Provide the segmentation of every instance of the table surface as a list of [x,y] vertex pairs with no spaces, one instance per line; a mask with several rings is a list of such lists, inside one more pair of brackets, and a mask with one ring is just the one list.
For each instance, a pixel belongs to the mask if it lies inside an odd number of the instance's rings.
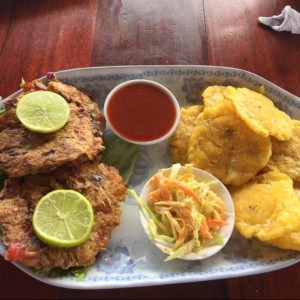
[[[258,16],[270,16],[279,14],[287,4],[300,12],[300,1],[228,0],[98,0],[68,0],[44,0],[10,1],[0,0],[0,67],[1,73],[0,94],[3,98],[18,90],[21,79],[32,80],[43,76],[49,71],[56,71],[73,68],[96,66],[147,65],[208,65],[234,67],[246,70],[261,76],[300,98],[300,35],[283,32],[277,32],[259,23]],[[191,298],[206,299],[300,299],[299,283],[300,277],[300,268],[298,264],[273,272],[243,277],[202,282],[133,288],[94,290],[71,290],[47,285],[32,278],[0,257],[0,299],[107,299],[162,299],[171,298],[186,299]]]

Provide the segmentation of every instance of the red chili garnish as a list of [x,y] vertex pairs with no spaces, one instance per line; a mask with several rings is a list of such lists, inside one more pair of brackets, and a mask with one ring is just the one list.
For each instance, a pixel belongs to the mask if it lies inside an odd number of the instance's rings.
[[35,91],[35,87],[33,83],[31,82],[24,82],[23,87],[24,92],[33,91]]
[[13,243],[9,245],[6,255],[6,258],[11,261],[19,261],[21,256],[22,250],[22,244],[20,243]]

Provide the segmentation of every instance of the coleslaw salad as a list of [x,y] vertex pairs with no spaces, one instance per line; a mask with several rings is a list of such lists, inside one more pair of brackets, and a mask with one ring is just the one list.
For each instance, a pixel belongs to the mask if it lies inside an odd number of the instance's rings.
[[[168,255],[165,261],[169,261],[176,258],[183,258],[192,253],[201,253],[202,249],[213,246],[218,246],[219,249],[223,247],[228,239],[222,232],[222,228],[229,227],[226,233],[231,234],[232,230],[232,218],[233,204],[228,211],[224,198],[214,191],[214,187],[221,183],[211,175],[204,180],[197,177],[197,170],[204,171],[195,168],[190,164],[182,166],[179,164],[174,164],[171,168],[159,170],[157,174],[150,178],[143,190],[140,198],[133,189],[129,189],[129,193],[138,203],[146,219],[145,229],[149,236],[160,249]],[[229,192],[226,196],[232,201]],[[205,253],[205,257],[210,256]]]

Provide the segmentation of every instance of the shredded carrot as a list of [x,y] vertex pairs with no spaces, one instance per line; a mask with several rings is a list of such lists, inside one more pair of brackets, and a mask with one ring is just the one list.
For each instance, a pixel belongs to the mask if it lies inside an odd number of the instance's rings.
[[220,220],[222,219],[218,211],[214,209],[211,213],[209,218],[211,219]]
[[171,199],[170,193],[169,192],[166,188],[162,187],[160,187],[161,191],[161,195],[162,199],[167,201]]
[[184,240],[186,231],[185,227],[183,227],[179,230],[178,235],[180,240]]
[[155,190],[154,190],[149,193],[149,197],[148,195],[150,201],[153,202],[160,198],[160,190],[159,188]]
[[226,225],[227,223],[225,221],[221,220],[212,219],[208,219],[207,222],[208,228],[220,226]]
[[152,189],[156,189],[160,186],[161,178],[160,180],[161,176],[157,175],[156,175],[154,176],[150,179],[149,184],[154,188]]
[[205,219],[203,218],[200,228],[200,232],[203,237],[206,238],[210,239],[213,238],[213,237],[209,231],[209,228],[207,223]]
[[228,217],[229,214],[227,214],[229,213],[224,210],[223,209],[220,213],[219,211],[219,214],[221,218],[222,219],[226,219],[224,218]]
[[191,217],[191,210],[187,208],[183,207],[180,208],[180,212],[183,216],[187,217]]
[[192,197],[199,206],[202,207],[202,203],[200,199],[197,195],[196,193],[195,193],[190,189],[184,186],[178,182],[177,181],[173,181],[169,180],[171,181],[166,182],[164,186],[169,189],[175,188],[179,189],[183,191],[188,195]]

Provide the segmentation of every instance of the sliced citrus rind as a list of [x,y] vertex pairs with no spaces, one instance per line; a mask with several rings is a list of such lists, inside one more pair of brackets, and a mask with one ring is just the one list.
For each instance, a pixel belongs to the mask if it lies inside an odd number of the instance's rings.
[[35,208],[32,221],[34,232],[40,240],[50,245],[58,247],[73,247],[84,243],[90,235],[93,226],[94,218],[93,209],[90,202],[81,194],[73,190],[56,190],[47,194],[40,200]]

